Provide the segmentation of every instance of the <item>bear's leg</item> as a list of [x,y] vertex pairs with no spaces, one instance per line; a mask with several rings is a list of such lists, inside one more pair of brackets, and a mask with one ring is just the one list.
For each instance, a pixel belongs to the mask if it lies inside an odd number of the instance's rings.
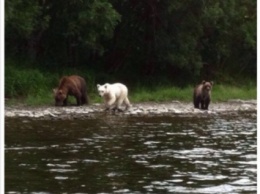
[[208,110],[209,100],[207,99],[202,101],[201,109],[206,110]]
[[89,102],[88,101],[87,90],[84,88],[87,86],[85,86],[81,89],[81,93],[82,97],[81,98],[82,104],[88,104]]
[[81,100],[80,98],[77,98],[77,106],[78,106],[82,105]]
[[115,108],[119,111],[121,112],[124,110],[120,109],[120,107],[122,104],[124,100],[124,97],[120,97],[119,99],[118,97]]
[[63,102],[63,106],[67,106],[68,97],[66,97]]
[[117,101],[116,99],[114,103],[112,103],[111,107],[110,105],[110,110],[115,111],[118,109],[117,106]]
[[200,97],[194,97],[194,108],[200,109],[198,108],[200,108],[199,104],[200,106]]
[[82,99],[81,95],[77,94],[79,95],[75,95],[76,100],[77,102],[77,106],[83,105],[82,104],[81,97]]
[[114,106],[113,106],[116,100],[116,97],[115,96],[111,96],[111,97],[108,101],[107,100],[105,104],[106,108],[105,110],[109,110],[114,108]]
[[71,89],[71,95],[75,97],[77,102],[77,106],[83,105],[82,104],[82,95],[80,90],[76,88],[75,87],[72,91]]
[[87,103],[86,98],[87,97],[83,96],[81,98],[81,102],[82,104],[86,104]]
[[89,99],[86,93],[85,92],[83,96],[85,104],[87,104],[88,106],[89,102]]
[[203,99],[201,102],[201,109],[204,110],[205,110],[205,101]]
[[200,108],[199,104],[200,106],[200,102],[198,101],[197,100],[194,104],[194,108],[199,109]]
[[131,105],[130,106],[130,102],[127,96],[124,100],[124,104],[126,105],[126,109],[124,110],[128,110],[129,109]]
[[208,110],[209,102],[210,104],[210,99],[206,99],[204,103],[204,110]]

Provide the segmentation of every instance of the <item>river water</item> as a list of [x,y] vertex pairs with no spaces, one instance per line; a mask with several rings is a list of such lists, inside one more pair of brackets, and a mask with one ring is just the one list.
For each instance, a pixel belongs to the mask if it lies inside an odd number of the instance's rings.
[[107,114],[101,114],[91,118],[71,120],[41,120],[26,118],[6,118],[5,125],[5,193],[31,193],[38,194],[61,193],[175,193],[218,194],[225,193],[230,194],[241,193],[245,194],[256,193],[257,177],[257,137],[256,111],[251,111],[227,115],[213,115],[187,116],[183,115],[167,116],[122,116]]

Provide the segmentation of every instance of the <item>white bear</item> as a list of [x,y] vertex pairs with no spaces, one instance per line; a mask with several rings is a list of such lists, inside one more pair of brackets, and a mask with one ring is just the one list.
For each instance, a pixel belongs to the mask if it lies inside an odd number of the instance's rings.
[[120,107],[120,106],[123,102],[126,106],[126,110],[131,106],[128,97],[128,91],[127,87],[124,84],[118,83],[111,84],[107,83],[103,85],[101,85],[97,84],[97,89],[100,96],[103,97],[105,103],[106,109],[107,110],[113,109],[114,110],[122,110],[118,108]]

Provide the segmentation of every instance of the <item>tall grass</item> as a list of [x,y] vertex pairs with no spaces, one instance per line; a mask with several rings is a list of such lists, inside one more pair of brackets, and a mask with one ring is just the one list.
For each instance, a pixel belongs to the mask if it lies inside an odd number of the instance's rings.
[[[169,87],[158,87],[152,90],[145,88],[138,89],[133,91],[133,93],[130,92],[130,97],[134,102],[157,101],[157,102],[166,101],[178,100],[179,101],[191,102],[193,98],[193,93],[194,87],[190,86],[184,87],[186,88],[171,87],[167,86]],[[249,86],[246,85],[242,86],[218,85],[214,85],[212,89],[212,100],[217,101],[226,101],[232,99],[242,99],[240,100],[256,99],[257,92],[256,90],[256,86],[251,85]]]
[[[76,74],[81,76],[85,78],[86,80],[90,97],[92,100],[95,87],[95,78],[91,72],[85,73],[79,70],[70,69],[66,69],[63,71],[50,73],[48,72],[42,72],[38,69],[33,68],[29,69],[18,68],[12,65],[5,66],[5,96],[8,100],[7,101],[8,104],[23,103],[30,105],[47,105],[54,104],[53,93],[52,89],[58,86],[59,80],[62,76]],[[73,103],[75,102],[74,98],[68,98]]]
[[237,86],[225,85],[219,84],[221,85],[216,85],[213,87],[212,94],[212,98],[216,101],[226,101],[232,99],[242,99],[240,100],[256,99],[257,97],[257,87],[254,85],[250,84],[241,86]]
[[153,89],[145,88],[141,88],[134,90],[131,94],[131,90],[129,93],[131,99],[135,102],[155,101],[158,102],[174,100],[186,101],[190,101],[192,98],[192,90],[193,90],[190,86],[185,88],[172,87],[168,86],[169,87],[158,86]]
[[[98,95],[96,89],[96,81],[94,73],[90,72],[85,73],[78,70],[66,70],[60,73],[54,73],[42,72],[36,69],[24,69],[11,66],[6,66],[5,71],[5,97],[12,100],[5,101],[9,104],[15,104],[19,102],[28,105],[52,105],[54,104],[52,88],[57,87],[60,77],[64,75],[78,74],[85,78],[88,86],[88,93],[91,103],[102,102],[102,100]],[[188,86],[184,88],[181,88],[173,86],[152,86],[146,87],[138,85],[129,87],[129,98],[132,103],[152,101],[159,102],[176,100],[188,102],[192,102],[193,90],[193,86]],[[249,99],[256,99],[256,84],[252,83],[245,84],[242,86],[238,86],[215,83],[213,87],[212,92],[212,100],[217,101],[225,101],[231,99],[240,99],[244,100]],[[75,103],[75,99],[71,96],[68,101]]]
[[42,74],[39,70],[25,70],[21,69],[19,70],[11,66],[9,68],[9,66],[5,68],[5,96],[10,97],[25,97],[32,94],[35,95],[41,95],[47,91],[53,80],[54,79],[53,75],[46,75]]

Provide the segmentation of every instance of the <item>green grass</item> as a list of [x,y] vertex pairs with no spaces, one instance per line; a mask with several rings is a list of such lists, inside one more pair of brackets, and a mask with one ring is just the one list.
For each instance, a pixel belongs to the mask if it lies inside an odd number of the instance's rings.
[[213,87],[212,94],[212,98],[216,101],[226,101],[232,99],[242,99],[240,100],[256,99],[257,97],[257,87],[255,86],[246,85],[238,87],[239,86],[221,85],[217,85]]
[[[138,88],[132,91],[129,91],[129,98],[131,103],[144,102],[161,102],[177,100],[178,101],[188,102],[192,102],[193,89],[194,88],[190,86],[185,88],[171,87],[158,87],[152,90],[148,88]],[[213,87],[212,94],[212,100],[215,102],[222,101],[226,101],[232,99],[239,99],[243,100],[256,99],[256,87],[239,87],[224,85],[217,85]],[[54,100],[53,96],[52,91],[48,90],[49,91],[43,91],[34,95],[35,94],[31,94],[23,98],[13,98],[7,101],[6,105],[10,105],[21,104],[21,103],[28,106],[43,106],[45,105],[50,106],[54,105]],[[90,102],[91,104],[96,103],[101,103],[102,99],[98,96],[97,91],[93,91],[89,94]],[[69,103],[76,104],[74,97],[69,97]]]
[[[42,72],[37,69],[25,69],[14,67],[10,65],[5,67],[5,91],[6,105],[11,105],[22,104],[31,106],[54,105],[54,101],[52,89],[57,86],[61,76],[57,73],[52,73]],[[129,98],[132,103],[141,102],[156,102],[171,101],[175,100],[187,102],[192,102],[193,90],[193,86],[189,86],[182,88],[171,86],[153,86],[152,84],[146,88],[140,84],[129,88]],[[241,86],[239,85],[233,85],[214,83],[212,91],[212,100],[216,102],[219,101],[226,101],[230,99],[242,99],[240,100],[256,99],[256,83],[248,81],[249,82]],[[90,72],[87,74],[81,74],[78,72],[65,70],[67,71],[61,75],[79,74],[86,79],[88,87],[90,103],[102,102],[102,99],[98,95],[96,88],[96,83],[95,74]],[[69,100],[72,103],[76,103],[74,97],[70,97]]]
[[[132,94],[130,94],[130,99],[134,102],[157,101],[155,102],[170,101],[175,100],[188,102],[192,101],[193,95],[193,91],[194,87],[189,86],[184,88],[172,87],[159,87],[153,90],[146,89],[146,88],[134,90]],[[243,100],[256,99],[256,86],[241,86],[243,87],[224,85],[215,85],[212,89],[212,100],[217,101],[226,101],[232,99],[239,99]]]
[[155,87],[155,88],[151,90],[152,89],[145,88],[134,90],[132,93],[130,90],[129,94],[131,101],[136,102],[142,102],[151,101],[160,102],[174,100],[186,101],[190,101],[192,98],[192,93],[193,89],[191,87],[187,87],[182,89],[177,87]]

